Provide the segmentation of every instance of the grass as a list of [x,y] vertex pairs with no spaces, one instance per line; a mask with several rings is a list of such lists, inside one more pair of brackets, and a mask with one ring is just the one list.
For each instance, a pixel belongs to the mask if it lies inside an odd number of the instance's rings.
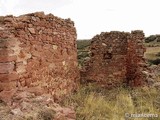
[[147,47],[145,55],[146,60],[147,59],[154,60],[158,58],[160,58],[160,56],[158,55],[160,52],[160,47]]
[[91,43],[91,40],[77,40],[77,44],[78,54],[78,59],[79,67],[82,67],[87,57],[88,59],[89,56],[89,47]]
[[159,59],[160,59],[160,42],[156,42],[155,41],[147,43],[143,44],[146,46],[146,51],[144,55],[145,59],[152,61]]
[[[159,91],[155,88],[144,87],[142,88],[137,88],[133,90],[129,88],[125,88],[123,87],[110,90],[105,89],[100,86],[92,84],[87,84],[89,85],[82,85],[78,91],[70,96],[62,102],[62,105],[69,106],[73,106],[76,108],[77,120],[125,120],[125,113],[133,114],[134,113],[138,113],[138,114],[143,113],[150,114],[148,113],[159,114],[160,116],[160,95]],[[149,120],[149,117],[148,119],[144,118],[140,119],[137,120]],[[155,118],[154,118],[154,120],[159,120]]]
[[152,41],[154,42],[144,43],[146,47],[160,47],[160,42],[158,42]]
[[144,55],[145,59],[151,64],[160,64],[160,46],[156,47],[147,47],[146,51]]
[[90,45],[91,44],[91,40],[77,40],[77,46],[78,50],[84,49]]
[[[160,120],[160,118],[133,118],[126,118],[125,115],[126,113],[133,114],[158,114],[159,116],[160,117],[160,90],[157,89],[153,87],[148,87],[136,88],[134,89],[122,87],[109,90],[105,89],[100,86],[91,83],[86,85],[81,85],[80,89],[75,93],[70,95],[69,97],[62,102],[62,105],[67,106],[71,106],[75,107],[77,116],[77,120],[131,120]],[[146,47],[147,45],[147,50],[145,54],[145,58],[148,60],[155,60],[159,58],[160,50],[160,44],[158,43],[145,43]],[[86,52],[81,52],[83,51],[87,51],[90,44],[89,44],[85,41],[76,42],[78,43],[78,48],[79,54],[78,58],[82,65],[83,65],[84,60],[87,56]]]

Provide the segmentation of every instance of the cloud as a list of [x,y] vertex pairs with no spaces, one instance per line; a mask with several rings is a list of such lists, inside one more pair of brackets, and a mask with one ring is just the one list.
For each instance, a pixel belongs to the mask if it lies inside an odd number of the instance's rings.
[[11,0],[13,1],[9,0],[0,0],[0,15],[12,14],[14,11],[16,5],[20,3],[18,2],[21,0],[13,0],[15,1]]
[[160,27],[160,17],[158,17],[160,9],[159,4],[159,0],[0,0],[0,15],[4,15],[9,14],[17,15],[29,13],[37,11],[43,11],[46,13],[52,13],[57,16],[64,18],[71,18],[75,23],[78,35],[78,38],[90,38],[99,33],[103,31],[109,31],[113,30],[124,31],[129,31],[137,29],[142,29],[147,34],[145,35],[153,34],[157,34],[160,30],[159,25]]
[[47,13],[48,13],[53,10],[57,10],[56,9],[64,6],[65,5],[69,4],[74,0],[0,0],[1,5],[0,8],[2,12],[0,12],[0,14],[5,15],[10,14],[17,15],[24,14],[37,11],[43,11]]

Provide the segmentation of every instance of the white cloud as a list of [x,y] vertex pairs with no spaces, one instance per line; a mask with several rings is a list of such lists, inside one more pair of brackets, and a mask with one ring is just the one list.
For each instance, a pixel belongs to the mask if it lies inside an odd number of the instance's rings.
[[75,0],[74,3],[68,6],[64,6],[63,8],[57,9],[56,13],[61,16],[64,17],[68,17],[70,16],[75,22],[78,34],[78,38],[90,38],[99,33],[103,31],[110,31],[114,30],[123,31],[128,31],[140,29],[145,31],[146,35],[153,34],[160,32],[160,28],[157,26],[160,26],[160,21],[159,23],[160,17],[158,17],[158,11],[160,11],[160,9],[158,6],[159,1],[157,0],[146,0],[148,1],[142,0]]
[[160,24],[160,20],[159,13],[160,9],[159,4],[159,0],[13,0],[0,0],[0,15],[12,14],[17,15],[38,11],[45,11],[45,13],[52,13],[57,16],[64,18],[66,18],[70,17],[75,23],[77,29],[78,37],[79,38],[90,38],[99,33],[103,31],[110,31],[114,30],[123,31],[129,31],[137,29],[145,30],[143,31],[147,34],[145,35],[160,33],[160,27],[159,29]]
[[15,7],[19,2],[21,0],[0,0],[0,15],[3,15],[10,14],[14,11]]
[[47,13],[50,13],[50,11],[55,10],[55,9],[63,7],[63,6],[71,3],[73,1],[71,0],[51,0],[53,1],[49,0],[0,0],[0,12],[1,10],[0,14],[3,15],[11,14],[16,15],[25,14],[31,12],[39,11],[43,11]]

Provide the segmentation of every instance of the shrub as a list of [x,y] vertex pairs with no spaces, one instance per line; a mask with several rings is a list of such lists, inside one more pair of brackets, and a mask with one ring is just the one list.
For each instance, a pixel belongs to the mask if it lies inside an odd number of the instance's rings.
[[147,43],[155,41],[156,42],[160,42],[160,35],[152,35],[150,36],[145,38],[145,42]]
[[145,39],[146,44],[147,43],[154,41],[156,39],[156,35],[152,35],[148,37]]
[[149,60],[147,61],[151,64],[157,65],[160,64],[160,59],[159,58],[157,59],[153,60]]
[[158,57],[160,57],[160,52],[159,52],[155,55]]
[[[146,87],[130,89],[131,88],[126,88],[122,87],[118,88],[114,88],[110,90],[108,90],[99,86],[95,84],[90,84],[88,85],[82,85],[79,90],[75,93],[71,95],[62,102],[63,105],[68,106],[73,106],[76,108],[77,120],[122,120],[126,119],[125,117],[125,113],[130,113],[128,114],[135,113],[151,113],[158,114],[160,113],[159,109],[160,111],[159,105],[160,95],[158,90],[152,87],[153,88]],[[142,119],[140,120],[146,120],[146,118]]]
[[38,116],[38,120],[53,120],[55,113],[55,111],[51,109],[43,109],[45,110],[40,110],[38,113],[37,118]]
[[91,44],[91,41],[89,40],[77,40],[77,47],[80,51],[80,49],[85,49],[87,47]]
[[160,35],[157,35],[157,37],[156,41],[159,42],[160,42]]

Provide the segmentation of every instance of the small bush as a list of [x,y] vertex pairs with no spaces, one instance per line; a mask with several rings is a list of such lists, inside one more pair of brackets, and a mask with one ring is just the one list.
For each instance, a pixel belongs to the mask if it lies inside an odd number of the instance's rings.
[[84,49],[90,45],[91,43],[91,41],[89,40],[77,40],[77,46],[78,50],[83,49]]
[[157,42],[160,42],[160,35],[158,35],[157,38]]
[[159,52],[155,55],[158,57],[160,57],[160,52]]
[[147,61],[151,64],[157,65],[160,64],[160,59],[159,58],[157,59],[153,60],[149,60]]
[[146,44],[147,43],[154,41],[156,38],[156,36],[154,35],[152,35],[148,37],[145,39]]
[[78,59],[83,59],[87,57],[89,57],[89,56],[88,52],[80,52],[78,55]]
[[38,120],[53,120],[55,113],[55,111],[50,109],[43,109],[45,110],[40,110],[38,113],[37,118],[38,116]]
[[156,39],[156,35],[152,35],[148,37],[145,39],[146,44],[147,43],[154,41]]
[[148,37],[145,39],[145,41],[146,43],[153,42],[153,41],[158,42],[160,42],[160,35],[152,35]]

